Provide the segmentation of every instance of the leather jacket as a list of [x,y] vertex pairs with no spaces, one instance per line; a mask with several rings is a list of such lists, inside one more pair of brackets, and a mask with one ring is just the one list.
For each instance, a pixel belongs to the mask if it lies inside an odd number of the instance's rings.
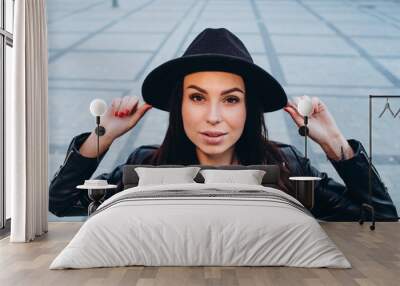
[[[350,138],[348,141],[354,152],[354,157],[344,160],[335,161],[327,157],[346,185],[344,185],[329,177],[325,172],[321,172],[311,165],[310,160],[305,158],[297,148],[291,145],[274,141],[287,158],[290,170],[292,170],[292,176],[314,176],[323,178],[315,183],[315,199],[314,208],[310,211],[317,219],[331,221],[357,221],[360,217],[361,203],[368,203],[369,160],[366,151],[360,142]],[[49,188],[49,210],[57,216],[66,216],[87,215],[87,208],[90,202],[87,192],[76,188],[77,185],[83,184],[85,179],[90,179],[98,166],[97,158],[89,158],[82,156],[79,152],[80,147],[91,133],[87,132],[74,137],[69,146],[65,160],[51,180]],[[383,182],[376,169],[372,167],[371,181],[372,185],[372,193],[371,202],[375,210],[375,217],[377,221],[398,221],[397,211]],[[99,175],[95,179],[105,179],[110,184],[116,184],[117,188],[107,192],[106,199],[118,192],[123,191],[122,178],[122,171],[125,164],[149,164],[145,162],[154,151],[158,149],[159,145],[144,145],[135,149],[127,159],[126,163],[118,166],[110,172]],[[100,162],[108,150],[100,156]],[[368,212],[365,218],[370,219]]]

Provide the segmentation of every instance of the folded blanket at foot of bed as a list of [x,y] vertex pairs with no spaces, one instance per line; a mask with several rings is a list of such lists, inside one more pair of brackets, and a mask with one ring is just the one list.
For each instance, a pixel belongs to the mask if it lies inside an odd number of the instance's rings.
[[108,267],[136,265],[155,266],[277,266],[351,268],[350,264],[312,215],[297,200],[277,189],[255,185],[233,184],[209,184],[189,183],[185,184],[139,186],[125,190],[109,198],[86,221],[75,236],[50,265],[50,269]]

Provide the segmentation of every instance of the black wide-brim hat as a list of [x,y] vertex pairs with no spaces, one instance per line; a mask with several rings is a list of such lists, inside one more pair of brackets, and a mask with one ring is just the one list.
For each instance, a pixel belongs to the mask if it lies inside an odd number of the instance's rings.
[[262,68],[254,63],[250,54],[240,39],[227,29],[223,28],[216,29],[208,28],[203,31],[195,38],[181,57],[166,62],[157,67],[148,74],[144,80],[142,87],[142,93],[144,101],[156,108],[166,111],[169,111],[170,96],[173,96],[173,91],[178,81],[188,74],[203,71],[223,71],[237,74],[243,77],[245,84],[246,91],[251,90],[248,94],[259,97],[260,102],[262,103],[264,112],[270,112],[278,110],[287,105],[287,97],[285,92],[279,82],[266,71]]

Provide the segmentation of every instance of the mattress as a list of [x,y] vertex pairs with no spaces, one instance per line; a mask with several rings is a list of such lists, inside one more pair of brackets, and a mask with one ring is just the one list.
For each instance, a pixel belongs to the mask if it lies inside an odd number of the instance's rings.
[[260,185],[187,183],[183,184],[140,186],[127,189],[107,199],[85,222],[73,238],[50,265],[50,269],[110,267],[141,265],[148,266],[274,266],[351,268],[350,263],[321,227],[318,222],[304,206],[294,198],[277,189]]

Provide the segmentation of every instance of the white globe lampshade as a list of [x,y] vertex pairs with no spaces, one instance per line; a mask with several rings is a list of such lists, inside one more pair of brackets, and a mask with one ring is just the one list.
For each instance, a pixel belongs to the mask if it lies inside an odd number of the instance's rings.
[[311,99],[306,97],[305,98],[301,98],[298,103],[298,112],[303,116],[309,116],[311,113],[313,108]]
[[90,106],[90,111],[93,116],[101,116],[105,113],[107,109],[107,105],[105,101],[101,99],[95,99],[91,101]]

